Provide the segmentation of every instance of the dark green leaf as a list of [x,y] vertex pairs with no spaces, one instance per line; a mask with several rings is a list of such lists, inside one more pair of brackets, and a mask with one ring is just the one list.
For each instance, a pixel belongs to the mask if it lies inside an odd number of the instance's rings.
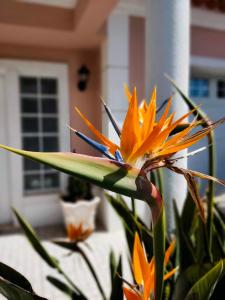
[[46,300],[48,299],[39,296],[29,291],[27,291],[16,285],[0,277],[0,293],[8,299],[11,300]]
[[188,192],[184,205],[182,212],[181,218],[184,232],[187,233],[189,233],[191,229],[192,224],[194,219],[195,213],[195,206],[196,208],[194,201],[193,201],[191,196],[189,192]]
[[123,291],[122,286],[123,288],[123,282],[120,276],[122,276],[122,259],[120,255],[119,262],[115,271],[114,277],[112,283],[112,290],[110,298],[110,300],[122,300],[124,299],[123,295]]
[[23,289],[32,293],[34,292],[30,283],[24,276],[14,269],[5,264],[1,262],[0,263],[0,277],[1,277],[10,282],[18,286]]
[[57,278],[56,278],[52,276],[47,276],[47,280],[58,289],[67,295],[73,300],[86,300],[88,299],[81,295],[80,295],[69,287],[68,285]]
[[53,268],[57,268],[58,263],[56,259],[56,258],[53,257],[49,255],[45,248],[43,247],[34,230],[31,226],[19,213],[14,207],[13,210],[13,211],[16,217],[26,236],[34,249],[49,266]]
[[144,243],[148,257],[151,258],[153,254],[153,244],[152,233],[147,227],[141,220],[138,216],[136,217],[133,215],[131,211],[122,197],[117,195],[116,197],[112,196],[113,195],[106,194],[107,199],[114,209],[119,216],[123,224],[128,244],[129,249],[131,254],[133,250],[134,236],[135,232],[138,232],[142,239]]
[[111,285],[112,285],[114,277],[116,272],[116,268],[117,268],[115,255],[112,249],[110,252],[110,262],[109,260],[110,265],[110,269]]
[[195,257],[192,245],[188,235],[183,229],[182,219],[180,218],[175,200],[174,202],[174,211],[176,226],[176,239],[177,259],[177,265],[179,265],[180,271],[184,270],[195,262]]
[[196,282],[190,290],[185,298],[185,300],[209,300],[214,291],[215,288],[217,284],[224,274],[225,272],[225,264],[224,266],[225,261],[221,260],[218,264],[209,271],[202,277]]

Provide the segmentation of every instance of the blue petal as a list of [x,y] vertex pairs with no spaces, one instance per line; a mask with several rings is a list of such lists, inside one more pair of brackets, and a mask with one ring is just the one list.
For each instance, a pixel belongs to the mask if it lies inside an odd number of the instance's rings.
[[124,162],[124,161],[121,154],[119,150],[116,150],[115,153],[115,159],[119,162]]
[[110,159],[114,159],[115,161],[115,159],[108,151],[108,147],[105,146],[95,141],[78,131],[74,131],[75,134],[90,145],[91,146],[100,152],[108,158]]
[[107,105],[103,100],[102,98],[102,102],[105,110],[114,128],[114,129],[119,137],[121,136],[121,131],[112,113],[110,109]]

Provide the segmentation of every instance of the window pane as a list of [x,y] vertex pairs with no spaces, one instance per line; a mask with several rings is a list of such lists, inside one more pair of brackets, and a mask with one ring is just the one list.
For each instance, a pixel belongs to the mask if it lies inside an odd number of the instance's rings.
[[42,100],[42,113],[57,113],[57,104],[56,99],[51,99],[45,98],[43,99]]
[[42,94],[46,94],[50,95],[50,94],[54,95],[57,94],[57,83],[56,79],[41,79],[41,92]]
[[217,94],[218,98],[225,98],[225,81],[223,80],[218,80],[217,85]]
[[59,175],[58,173],[54,173],[52,174],[45,174],[44,177],[44,187],[47,188],[54,188],[59,187]]
[[22,98],[21,103],[22,101],[21,108],[22,113],[37,113],[38,111],[38,103],[36,98]]
[[23,147],[25,150],[34,151],[39,151],[40,149],[39,142],[39,138],[37,137],[23,137]]
[[[23,147],[23,149],[31,151],[38,151],[40,150],[39,145],[39,138],[37,137],[23,137],[23,143],[22,141]],[[27,159],[23,159],[23,162],[24,170],[40,170],[40,164],[31,160]]]
[[[20,77],[21,110],[22,143],[23,148],[30,151],[42,151],[55,152],[59,150],[58,123],[58,97],[57,92],[58,88],[57,83],[57,79],[51,78],[29,77]],[[24,191],[32,192],[42,192],[56,188],[58,188],[60,184],[60,176],[55,170],[50,167],[41,165],[31,160],[23,159],[23,169]]]
[[44,118],[42,119],[43,123],[43,132],[58,132],[58,123],[57,118]]
[[24,157],[23,162],[23,167],[25,171],[36,170],[40,170],[41,166],[40,164],[29,159],[25,159]]
[[25,133],[31,133],[38,132],[38,119],[33,117],[24,117],[22,120],[22,131]]
[[189,93],[191,97],[208,97],[209,95],[209,81],[208,79],[200,78],[192,78],[190,81],[190,89]]
[[20,80],[20,90],[22,94],[38,93],[37,92],[37,78],[29,77],[21,77]]
[[58,138],[56,137],[44,137],[43,140],[43,147],[44,151],[49,152],[59,151],[58,150]]
[[26,191],[31,190],[36,190],[41,188],[41,179],[39,174],[35,175],[25,175],[24,178],[24,187]]

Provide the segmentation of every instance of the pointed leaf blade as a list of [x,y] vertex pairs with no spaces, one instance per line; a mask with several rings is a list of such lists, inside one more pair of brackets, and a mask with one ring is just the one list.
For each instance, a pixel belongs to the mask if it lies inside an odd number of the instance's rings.
[[143,195],[141,193],[137,188],[135,181],[139,173],[139,170],[127,165],[123,164],[107,159],[100,158],[83,155],[74,153],[60,153],[38,152],[34,152],[21,150],[1,145],[0,144],[0,147],[17,154],[22,156],[50,166],[58,170],[63,172],[88,181],[99,186],[104,188],[121,194],[139,199],[143,199]]
[[53,268],[57,268],[57,261],[54,257],[50,256],[48,252],[46,250],[42,245],[33,229],[30,225],[19,213],[14,207],[13,210],[13,211],[16,217],[26,236],[34,249],[49,266]]
[[221,261],[194,284],[194,285],[190,290],[185,298],[185,300],[203,300],[201,299],[209,300],[217,284],[225,272],[225,261],[221,259]]

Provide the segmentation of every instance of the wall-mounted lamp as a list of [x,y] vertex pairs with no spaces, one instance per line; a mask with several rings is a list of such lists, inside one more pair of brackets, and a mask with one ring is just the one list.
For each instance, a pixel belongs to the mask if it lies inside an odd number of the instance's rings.
[[77,83],[78,88],[80,91],[84,91],[86,90],[89,79],[90,73],[89,69],[85,66],[87,65],[82,65],[78,70],[78,85]]

